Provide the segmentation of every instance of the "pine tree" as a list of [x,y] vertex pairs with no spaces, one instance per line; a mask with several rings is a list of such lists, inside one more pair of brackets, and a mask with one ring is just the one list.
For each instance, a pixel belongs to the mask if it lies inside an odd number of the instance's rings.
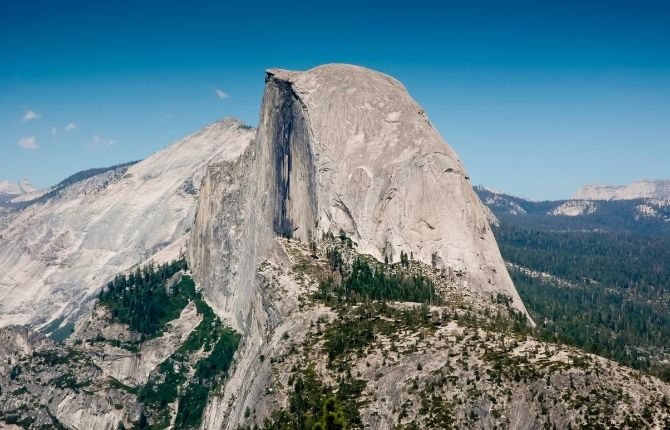
[[327,397],[322,403],[322,418],[314,425],[313,429],[318,430],[342,430],[346,429],[346,419],[341,407],[334,397]]

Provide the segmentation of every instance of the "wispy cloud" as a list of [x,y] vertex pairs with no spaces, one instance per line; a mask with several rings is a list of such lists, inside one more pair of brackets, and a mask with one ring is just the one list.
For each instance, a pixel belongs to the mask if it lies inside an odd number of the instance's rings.
[[115,140],[106,138],[95,133],[90,143],[82,145],[85,147],[91,149],[98,149],[110,147],[116,144],[118,142]]
[[26,149],[31,150],[35,150],[39,149],[39,145],[37,144],[37,140],[35,136],[29,136],[27,137],[23,137],[18,141],[18,145],[23,148]]
[[69,132],[74,131],[78,127],[76,123],[72,122],[69,122],[65,127],[65,132]]
[[58,132],[58,129],[56,127],[52,127],[51,129],[51,133],[53,137],[57,136]]
[[32,120],[41,118],[41,115],[31,110],[27,110],[23,118],[23,122],[27,122]]
[[231,96],[228,93],[218,88],[214,88],[215,95],[220,99],[227,99]]

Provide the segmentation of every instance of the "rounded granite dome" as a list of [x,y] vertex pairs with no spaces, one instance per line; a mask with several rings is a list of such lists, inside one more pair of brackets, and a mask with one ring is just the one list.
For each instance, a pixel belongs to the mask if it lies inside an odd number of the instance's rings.
[[[235,255],[262,255],[264,247],[274,235],[290,236],[306,242],[326,232],[344,232],[358,244],[358,250],[381,260],[398,261],[401,252],[414,255],[415,259],[461,273],[464,288],[487,294],[505,293],[519,310],[526,312],[506,269],[482,206],[458,157],[428,120],[422,107],[414,101],[402,84],[388,75],[359,66],[329,63],[303,72],[268,69],[258,132],[251,160],[245,159],[246,166],[227,166],[228,171],[239,171],[246,177],[234,179],[229,185],[230,194],[222,188],[218,201],[245,202],[250,207],[225,207],[232,223],[254,223],[222,234],[221,243],[234,243]],[[212,288],[222,283],[250,285],[254,280],[210,277],[207,266],[195,267]],[[232,299],[222,295],[220,309],[245,309],[246,296]],[[229,273],[244,273],[238,266],[252,267],[242,256],[238,263],[222,253],[220,259],[230,266]],[[244,325],[244,313],[236,312],[240,326]],[[209,232],[213,225],[200,230],[197,219],[195,231]]]

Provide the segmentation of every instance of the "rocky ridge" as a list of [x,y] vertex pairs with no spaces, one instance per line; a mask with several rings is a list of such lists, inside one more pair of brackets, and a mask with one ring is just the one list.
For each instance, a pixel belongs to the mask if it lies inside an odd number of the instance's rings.
[[35,195],[39,193],[26,179],[17,184],[4,180],[0,181],[0,182],[0,215],[4,212],[8,211],[13,207],[12,202],[18,199],[24,198],[28,196]]
[[174,353],[186,340],[188,336],[202,321],[202,316],[198,314],[195,304],[191,302],[184,309],[179,318],[170,323],[167,330],[162,336],[142,341],[141,334],[130,330],[127,325],[114,322],[107,308],[100,306],[95,306],[90,317],[83,319],[67,342],[71,346],[79,346],[79,350],[83,351],[90,355],[94,363],[102,369],[104,373],[129,386],[134,387],[141,386],[147,382],[152,371]]
[[110,384],[106,375],[92,361],[88,355],[54,342],[43,335],[32,331],[25,327],[10,326],[0,329],[0,355],[3,359],[0,365],[0,422],[27,428],[116,429],[119,422],[123,421],[124,415],[130,415],[136,419],[140,412],[140,407],[134,396]]
[[0,216],[0,325],[23,324],[54,329],[70,324],[87,314],[93,299],[103,284],[116,274],[140,264],[157,252],[183,239],[192,226],[199,186],[207,166],[212,163],[236,157],[244,146],[254,137],[255,131],[236,120],[228,119],[213,124],[138,163],[104,172],[67,185],[52,196]]
[[[0,352],[4,362],[0,367],[0,424],[16,424],[26,429],[41,428],[97,429],[144,428],[150,424],[155,428],[187,428],[199,424],[206,399],[196,393],[214,392],[226,376],[220,360],[231,359],[239,338],[223,326],[193,287],[189,274],[179,271],[169,280],[155,281],[172,293],[168,307],[183,305],[177,317],[165,323],[165,329],[154,335],[132,329],[128,321],[120,320],[119,315],[107,301],[96,304],[90,315],[79,322],[75,331],[68,339],[66,345],[55,342],[25,327],[11,326],[0,329],[3,346]],[[189,400],[189,411],[179,406],[185,399]],[[230,348],[230,352],[222,353],[220,348]],[[192,405],[193,398],[201,406]]]
[[32,193],[38,190],[29,182],[24,179],[18,183],[14,183],[4,180],[0,181],[0,195],[18,196],[24,194]]
[[[290,426],[295,418],[293,406],[305,394],[309,406],[333,397],[341,407],[349,428],[505,428],[532,429],[554,424],[559,429],[595,426],[661,429],[670,424],[670,387],[659,380],[574,348],[539,341],[532,336],[523,316],[503,294],[496,297],[463,288],[463,275],[410,259],[387,265],[357,251],[354,243],[344,237],[326,237],[311,246],[296,240],[276,239],[270,252],[257,268],[262,307],[270,317],[259,340],[243,338],[227,377],[211,387],[197,427],[204,429],[278,428],[279,422]],[[145,381],[133,367],[136,377],[118,381],[117,345],[138,340],[139,335],[122,324],[112,322],[104,307],[97,307],[90,317],[82,321],[66,347],[20,327],[0,328],[9,361],[0,367],[1,404],[0,420],[20,424],[25,428],[38,428],[38,423],[59,423],[68,429],[115,428],[121,422],[128,427],[139,425],[143,417],[152,428],[190,428],[179,418],[180,404],[192,405],[191,382],[207,349],[202,344],[185,358],[175,354],[188,344],[171,329],[158,338],[141,341],[138,350],[124,353],[141,357],[169,337],[169,358],[156,364]],[[412,301],[380,294],[376,300],[367,299],[354,283],[345,290],[360,261],[391,278],[422,279],[431,293]],[[161,380],[172,380],[165,363],[187,377],[178,385],[184,394],[173,399],[166,406],[156,410],[148,393],[163,393]],[[181,327],[191,320],[192,302],[172,324]]]
[[[652,198],[618,199],[582,199],[547,201],[533,201],[478,186],[475,189],[483,203],[492,211],[498,223],[524,224],[542,229],[596,231],[602,232],[623,230],[633,233],[656,234],[670,234],[670,199]],[[496,226],[495,221],[491,225]]]
[[627,185],[618,186],[614,185],[587,185],[581,188],[571,197],[576,200],[631,200],[644,198],[657,199],[670,199],[670,180],[640,180]]
[[592,214],[596,212],[598,208],[597,204],[591,201],[585,200],[576,200],[578,201],[571,200],[573,201],[568,201],[558,206],[552,210],[546,213],[549,215],[558,216],[569,216],[574,217],[576,216]]

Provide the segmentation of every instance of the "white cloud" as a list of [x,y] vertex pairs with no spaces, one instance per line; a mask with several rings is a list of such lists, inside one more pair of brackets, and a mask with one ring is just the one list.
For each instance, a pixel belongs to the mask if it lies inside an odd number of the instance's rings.
[[41,115],[31,110],[27,110],[23,118],[23,121],[26,122],[32,120],[41,118]]
[[112,139],[108,139],[97,134],[94,134],[91,143],[82,145],[85,147],[92,149],[106,148],[114,145],[118,142]]
[[58,134],[58,129],[56,127],[52,127],[51,129],[51,133],[54,137],[55,136]]
[[37,144],[37,140],[35,136],[29,136],[27,137],[23,137],[19,140],[18,145],[24,149],[35,150],[39,149],[39,145]]
[[230,97],[228,93],[217,88],[214,88],[215,94],[219,99],[227,99]]
[[76,123],[70,122],[65,127],[65,132],[69,132],[74,131],[78,127]]

